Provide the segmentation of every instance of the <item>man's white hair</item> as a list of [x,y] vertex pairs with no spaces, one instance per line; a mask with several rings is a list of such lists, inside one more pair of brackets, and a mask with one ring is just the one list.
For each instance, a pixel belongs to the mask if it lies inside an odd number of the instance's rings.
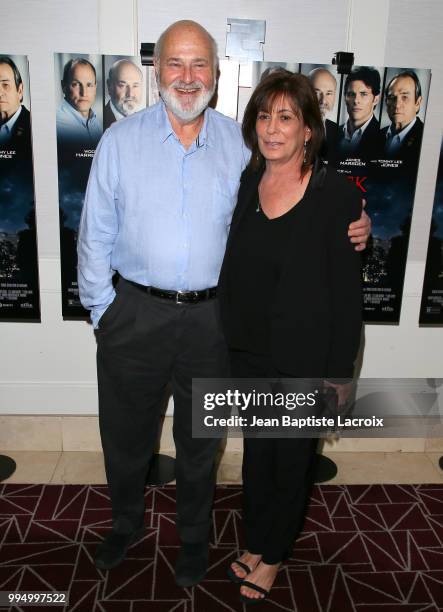
[[126,58],[116,60],[109,69],[108,78],[111,81],[115,81],[118,71],[120,67],[125,65],[129,65],[133,67],[137,70],[139,74],[141,79],[144,78],[142,72],[139,66],[138,66],[132,61]]
[[337,81],[335,77],[331,71],[324,67],[316,67],[309,72],[307,76],[312,80],[316,75],[320,74],[325,73],[331,77],[337,86]]

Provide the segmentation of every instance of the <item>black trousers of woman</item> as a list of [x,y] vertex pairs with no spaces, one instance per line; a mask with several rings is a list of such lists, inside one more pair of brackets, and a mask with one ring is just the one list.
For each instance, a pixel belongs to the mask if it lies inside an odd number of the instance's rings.
[[[253,438],[245,437],[242,472],[243,480],[243,517],[247,549],[254,554],[260,554],[265,564],[277,564],[290,555],[294,541],[302,530],[307,506],[313,482],[315,455],[318,440],[310,438]],[[231,375],[235,378],[270,378],[285,375],[274,368],[270,357],[239,351],[230,351]]]

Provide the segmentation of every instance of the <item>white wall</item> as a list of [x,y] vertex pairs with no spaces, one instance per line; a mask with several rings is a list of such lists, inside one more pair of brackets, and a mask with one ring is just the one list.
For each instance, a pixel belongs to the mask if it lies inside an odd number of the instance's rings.
[[131,1],[125,2],[125,13],[121,9],[122,3],[113,0],[19,0],[15,3],[0,0],[0,22],[3,26],[0,41],[0,52],[23,54],[29,57],[38,242],[39,256],[42,323],[0,323],[0,413],[89,414],[97,412],[95,372],[95,341],[90,326],[83,322],[63,321],[61,315],[61,299],[55,123],[55,91],[53,71],[54,52],[89,53],[117,53],[132,55],[136,49],[135,11]]
[[418,328],[418,321],[424,272],[442,131],[443,85],[442,43],[441,28],[443,21],[443,3],[438,0],[390,0],[386,34],[384,65],[432,68],[432,76],[417,184],[403,299],[400,326],[366,326],[366,345],[362,375],[371,376],[430,377],[441,377],[443,373],[443,328]]
[[443,20],[443,3],[439,0],[315,0],[233,0],[171,0],[165,3],[158,0],[76,0],[0,0],[0,22],[2,26],[0,53],[28,54],[30,64],[37,221],[40,271],[42,324],[0,322],[0,413],[93,414],[97,411],[95,375],[95,342],[90,326],[83,322],[63,321],[61,315],[60,279],[53,59],[53,52],[75,52],[133,54],[138,52],[140,42],[154,42],[163,28],[176,19],[195,18],[212,32],[219,44],[220,54],[224,54],[227,17],[266,19],[265,61],[330,62],[334,51],[350,49],[356,53],[356,63],[381,65],[431,67],[433,73],[412,228],[401,321],[399,326],[367,326],[362,376],[442,377],[443,329],[418,329],[418,316],[442,125],[443,92],[442,45],[439,29]]

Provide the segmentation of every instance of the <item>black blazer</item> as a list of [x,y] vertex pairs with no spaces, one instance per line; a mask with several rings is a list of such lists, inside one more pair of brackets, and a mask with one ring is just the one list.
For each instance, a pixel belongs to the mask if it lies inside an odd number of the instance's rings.
[[7,148],[17,151],[17,155],[25,155],[30,157],[32,152],[31,149],[31,136],[30,113],[26,107],[22,105],[21,113],[20,114],[12,129],[10,139],[7,143]]
[[115,122],[116,122],[116,118],[112,110],[110,105],[110,101],[108,101],[104,108],[103,119],[103,130],[107,129],[107,128]]
[[325,123],[325,134],[327,143],[329,148],[335,148],[337,144],[338,127],[336,123],[326,118]]
[[[360,258],[347,236],[348,224],[361,216],[361,200],[356,188],[334,170],[317,161],[305,198],[296,206],[300,206],[291,241],[287,246],[286,265],[273,299],[271,319],[271,356],[276,367],[280,371],[296,377],[328,377],[332,378],[351,377],[360,341],[362,300],[361,295],[361,269]],[[230,268],[236,264],[231,257],[231,246],[246,208],[256,203],[258,185],[264,170],[252,173],[245,169],[240,184],[237,206],[234,213],[219,282],[219,293],[222,323],[228,338],[231,315],[228,282]]]
[[322,158],[332,162],[333,163],[336,159],[337,154],[336,149],[337,149],[338,133],[338,125],[334,122],[326,118],[324,126],[325,128],[325,139],[323,142],[320,154]]
[[[398,149],[393,156],[387,156],[399,160],[403,160],[403,167],[409,171],[417,167],[421,146],[423,131],[423,123],[418,116],[414,125],[406,136]],[[389,126],[382,130],[384,141],[386,147],[386,136]]]
[[343,136],[344,123],[340,127],[340,141],[338,147],[339,151],[339,155],[341,158],[354,156],[366,161],[381,159],[383,157],[384,145],[385,140],[380,130],[380,125],[377,119],[373,116],[362,136],[355,153],[347,153],[345,149],[345,142]]

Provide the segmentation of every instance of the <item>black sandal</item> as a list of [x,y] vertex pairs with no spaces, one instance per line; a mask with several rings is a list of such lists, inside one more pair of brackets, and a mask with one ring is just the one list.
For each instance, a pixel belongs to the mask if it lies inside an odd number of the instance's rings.
[[246,586],[264,595],[264,598],[251,598],[247,596],[240,593],[240,600],[247,605],[252,604],[257,604],[265,601],[268,596],[269,596],[270,592],[256,584],[250,582],[243,579],[242,586]]
[[[243,583],[244,579],[239,576],[235,574],[234,570],[229,566],[227,572],[229,578],[232,582],[237,583]],[[243,569],[246,573],[246,575],[250,574],[252,570],[249,566],[237,559],[232,563],[235,563]]]

